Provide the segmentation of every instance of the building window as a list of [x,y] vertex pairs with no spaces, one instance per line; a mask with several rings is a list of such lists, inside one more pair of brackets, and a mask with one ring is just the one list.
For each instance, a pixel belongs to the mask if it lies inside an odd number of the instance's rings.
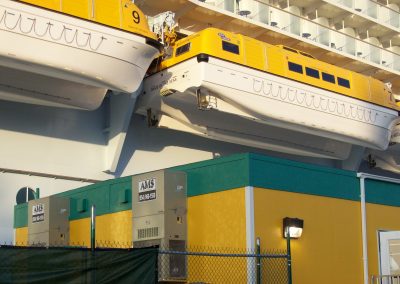
[[323,80],[331,83],[335,83],[335,77],[333,75],[323,72],[322,73],[322,78]]
[[350,88],[350,84],[349,80],[339,77],[338,78],[338,84],[341,86],[348,88]]
[[303,70],[302,65],[297,64],[289,61],[288,64],[289,70],[295,72],[302,74],[303,74]]
[[222,41],[222,49],[229,52],[236,54],[239,54],[239,46],[225,41]]
[[307,67],[306,68],[306,75],[311,77],[319,79],[320,78],[319,71],[315,69]]
[[177,48],[176,50],[176,54],[174,55],[178,56],[189,51],[190,49],[190,42],[186,44]]

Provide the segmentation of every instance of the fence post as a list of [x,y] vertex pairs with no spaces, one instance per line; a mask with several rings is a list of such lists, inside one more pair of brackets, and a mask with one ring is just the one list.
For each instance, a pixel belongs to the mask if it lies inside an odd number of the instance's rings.
[[257,237],[256,242],[256,252],[257,256],[256,257],[256,282],[257,284],[261,284],[261,258],[260,256],[261,252],[260,243],[260,239],[261,238]]
[[91,247],[92,253],[95,249],[95,235],[96,217],[96,209],[95,205],[92,205],[91,208],[91,236]]
[[292,284],[292,265],[291,254],[290,237],[289,228],[286,228],[286,232],[287,250],[287,266],[288,272],[287,270],[288,280],[288,284]]

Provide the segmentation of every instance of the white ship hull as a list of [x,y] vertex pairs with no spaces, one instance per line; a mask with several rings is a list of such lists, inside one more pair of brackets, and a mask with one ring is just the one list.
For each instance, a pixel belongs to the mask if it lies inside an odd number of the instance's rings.
[[44,105],[79,108],[91,110],[97,108],[101,103],[108,89],[129,93],[136,91],[140,84],[150,63],[158,53],[158,49],[146,43],[146,38],[91,22],[49,11],[14,1],[0,0],[0,99]]
[[146,78],[144,85],[144,93],[139,102],[137,113],[147,114],[150,107],[155,119],[159,120],[158,125],[189,132],[215,139],[300,155],[344,159],[348,157],[352,144],[382,150],[388,147],[392,129],[398,118],[397,112],[392,110],[280,77],[218,59],[209,57],[207,62],[193,58]]

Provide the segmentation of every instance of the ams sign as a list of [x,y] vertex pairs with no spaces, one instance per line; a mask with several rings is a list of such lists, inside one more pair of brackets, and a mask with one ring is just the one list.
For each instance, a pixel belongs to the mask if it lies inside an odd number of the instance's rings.
[[138,182],[138,201],[140,202],[152,200],[156,199],[156,178],[151,178],[149,179],[148,179],[141,181]]

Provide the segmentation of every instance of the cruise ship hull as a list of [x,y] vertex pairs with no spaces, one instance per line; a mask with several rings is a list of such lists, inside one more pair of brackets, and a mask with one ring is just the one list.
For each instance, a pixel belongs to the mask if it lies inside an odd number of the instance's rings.
[[51,106],[70,107],[91,110],[99,107],[108,89],[128,93],[136,91],[140,84],[151,62],[159,52],[157,48],[148,44],[148,40],[144,37],[80,19],[14,1],[0,0],[0,99]]
[[159,120],[157,125],[189,132],[211,138],[273,150],[308,156],[345,159],[350,152],[351,145],[357,145],[374,149],[384,150],[388,147],[392,129],[398,119],[398,113],[393,110],[331,92],[288,79],[208,56],[198,56],[157,73],[145,79],[143,95],[140,100],[137,112],[148,115],[150,107],[153,121]]

